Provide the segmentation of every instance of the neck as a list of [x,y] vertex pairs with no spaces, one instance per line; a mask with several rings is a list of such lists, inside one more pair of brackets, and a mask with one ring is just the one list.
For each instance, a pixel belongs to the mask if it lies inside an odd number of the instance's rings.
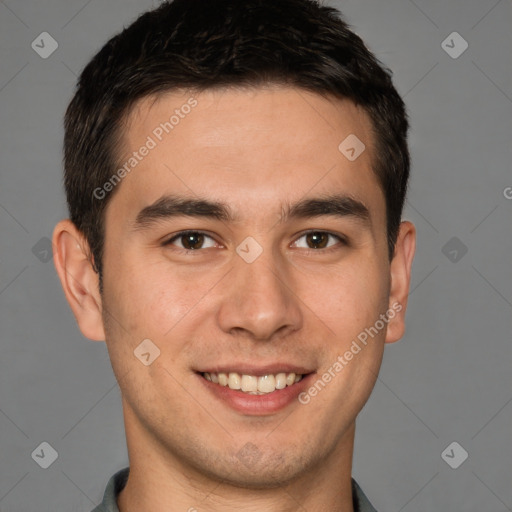
[[298,508],[312,512],[353,512],[351,480],[352,457],[355,428],[354,422],[345,432],[329,456],[299,474],[289,473],[290,477],[275,487],[253,488],[237,485],[235,472],[227,477],[217,476],[205,468],[195,467],[187,460],[153,438],[135,418],[127,404],[123,402],[127,442],[130,464],[130,471],[127,484],[118,497],[119,512],[135,512],[148,509],[154,512],[198,512],[205,509],[211,512],[232,512],[243,509],[249,512],[295,512]]

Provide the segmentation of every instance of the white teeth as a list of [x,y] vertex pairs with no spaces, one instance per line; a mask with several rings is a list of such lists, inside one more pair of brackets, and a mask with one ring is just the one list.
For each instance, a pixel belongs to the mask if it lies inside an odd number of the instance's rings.
[[242,375],[241,380],[241,390],[247,392],[254,392],[258,390],[258,378],[254,376],[246,375]]
[[231,389],[236,390],[240,390],[241,388],[241,378],[239,374],[238,373],[230,372],[229,375],[228,381],[228,385]]
[[268,393],[274,391],[276,388],[275,383],[275,379],[274,375],[266,375],[258,378],[257,385],[257,387],[258,391]]
[[280,373],[276,375],[275,380],[275,385],[276,389],[284,389],[286,386],[286,374],[284,373]]
[[283,389],[287,386],[290,386],[302,379],[303,375],[299,374],[282,372],[274,375],[270,374],[262,376],[255,376],[243,374],[242,375],[235,372],[225,373],[220,373],[206,372],[202,375],[209,381],[222,386],[227,386],[231,389],[236,390],[240,390],[249,394],[258,395],[270,393],[276,390]]

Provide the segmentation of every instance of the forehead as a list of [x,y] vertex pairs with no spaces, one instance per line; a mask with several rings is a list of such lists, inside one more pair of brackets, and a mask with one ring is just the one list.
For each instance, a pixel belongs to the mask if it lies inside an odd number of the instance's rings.
[[141,209],[166,194],[177,193],[207,197],[230,203],[242,220],[244,210],[254,217],[254,208],[261,214],[280,209],[283,201],[290,202],[306,196],[337,192],[352,196],[366,204],[369,210],[384,210],[384,201],[380,185],[372,168],[374,142],[371,121],[365,111],[350,101],[326,97],[295,88],[275,86],[265,88],[221,89],[198,92],[173,92],[141,99],[132,110],[124,127],[123,150],[119,156],[119,164],[134,163],[111,202],[124,206],[125,214]]

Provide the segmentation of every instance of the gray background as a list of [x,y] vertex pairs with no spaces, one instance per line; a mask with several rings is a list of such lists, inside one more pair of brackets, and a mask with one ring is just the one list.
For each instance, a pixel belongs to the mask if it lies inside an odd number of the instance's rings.
[[[418,250],[414,265],[406,336],[399,342],[386,348],[382,370],[373,394],[358,419],[353,473],[379,512],[501,512],[512,509],[511,263],[512,175],[510,170],[512,121],[512,13],[510,0],[356,0],[333,2],[382,61],[394,71],[396,85],[408,104],[411,118],[412,179],[405,217],[417,224]],[[7,0],[0,2],[0,312],[1,337],[0,382],[0,512],[90,511],[100,500],[108,477],[127,463],[119,389],[112,373],[105,344],[88,341],[80,335],[56,277],[48,244],[54,224],[67,215],[61,177],[62,116],[72,94],[78,73],[105,41],[144,10],[158,4],[147,0]],[[47,469],[42,469],[30,455],[45,440],[58,451],[58,459]],[[461,466],[453,470],[440,455],[455,440],[470,454]],[[51,56],[43,60],[30,46],[46,30],[60,45]],[[441,43],[456,30],[470,45],[458,58],[451,58]],[[447,38],[452,52],[462,49],[459,40]],[[459,447],[450,453],[452,462],[459,459]]]

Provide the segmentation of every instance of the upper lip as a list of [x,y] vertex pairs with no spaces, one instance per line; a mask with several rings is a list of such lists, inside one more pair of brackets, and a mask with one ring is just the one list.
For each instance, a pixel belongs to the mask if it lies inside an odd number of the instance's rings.
[[281,373],[292,373],[304,375],[311,373],[314,371],[303,366],[286,363],[273,363],[261,365],[257,365],[244,363],[231,363],[233,364],[218,365],[199,370],[197,371],[200,373],[228,373],[235,372],[241,375],[263,376],[265,375]]

